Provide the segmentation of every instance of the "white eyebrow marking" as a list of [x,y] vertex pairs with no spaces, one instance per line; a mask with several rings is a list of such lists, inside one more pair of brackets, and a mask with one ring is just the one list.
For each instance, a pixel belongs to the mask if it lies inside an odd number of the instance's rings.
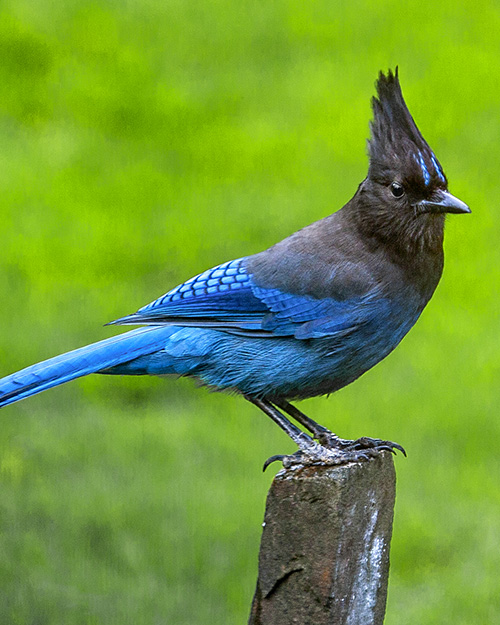
[[431,160],[433,164],[438,176],[443,183],[445,183],[446,179],[442,170],[434,154],[432,152],[431,154]]
[[415,159],[420,165],[423,174],[425,185],[428,186],[430,182],[431,178],[431,176],[428,170],[423,157],[422,153],[419,151],[419,156],[418,161],[415,156]]

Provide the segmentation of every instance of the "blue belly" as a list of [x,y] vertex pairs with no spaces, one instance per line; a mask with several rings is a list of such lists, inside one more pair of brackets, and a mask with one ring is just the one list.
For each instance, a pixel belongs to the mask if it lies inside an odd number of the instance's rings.
[[110,369],[105,373],[162,375],[173,374],[197,378],[204,384],[219,390],[234,391],[258,397],[300,399],[333,392],[352,382],[388,355],[397,345],[417,320],[422,308],[416,305],[410,312],[393,306],[383,318],[375,319],[347,333],[325,338],[300,340],[292,337],[253,338],[206,328],[174,326],[164,349]]

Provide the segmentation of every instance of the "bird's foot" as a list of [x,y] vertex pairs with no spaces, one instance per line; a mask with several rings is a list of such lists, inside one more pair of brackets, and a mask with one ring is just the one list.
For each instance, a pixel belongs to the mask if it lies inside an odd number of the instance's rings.
[[390,441],[367,437],[363,437],[353,440],[343,439],[326,429],[319,433],[316,437],[320,444],[328,449],[334,449],[349,452],[366,451],[370,450],[375,452],[388,451],[395,454],[397,449],[405,456],[407,455],[405,449],[397,443]]
[[263,468],[264,472],[272,462],[281,461],[284,468],[291,468],[297,466],[309,466],[313,465],[332,466],[343,465],[352,462],[367,461],[378,456],[384,451],[395,453],[394,449],[399,449],[406,456],[404,449],[396,443],[363,437],[354,441],[341,439],[332,434],[336,441],[335,445],[326,445],[314,442],[303,446],[296,452],[290,455],[275,455],[266,460]]

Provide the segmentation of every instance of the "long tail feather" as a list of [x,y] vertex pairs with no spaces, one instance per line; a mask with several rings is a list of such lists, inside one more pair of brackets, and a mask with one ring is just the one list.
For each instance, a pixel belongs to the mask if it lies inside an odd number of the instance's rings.
[[10,404],[50,388],[80,377],[132,360],[138,357],[161,349],[172,332],[172,327],[149,326],[128,332],[75,350],[36,364],[8,376],[0,380],[0,407]]

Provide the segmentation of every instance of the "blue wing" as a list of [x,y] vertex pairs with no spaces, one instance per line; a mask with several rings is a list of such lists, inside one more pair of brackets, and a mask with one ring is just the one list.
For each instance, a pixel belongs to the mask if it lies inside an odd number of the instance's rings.
[[278,289],[260,287],[253,276],[246,269],[245,258],[230,261],[201,273],[173,289],[135,313],[111,322],[120,325],[155,325],[174,324],[178,325],[216,328],[231,333],[255,336],[294,336],[300,339],[318,338],[348,333],[380,314],[385,301],[375,297],[374,293],[348,300],[341,301],[330,298],[322,299],[288,293]]

